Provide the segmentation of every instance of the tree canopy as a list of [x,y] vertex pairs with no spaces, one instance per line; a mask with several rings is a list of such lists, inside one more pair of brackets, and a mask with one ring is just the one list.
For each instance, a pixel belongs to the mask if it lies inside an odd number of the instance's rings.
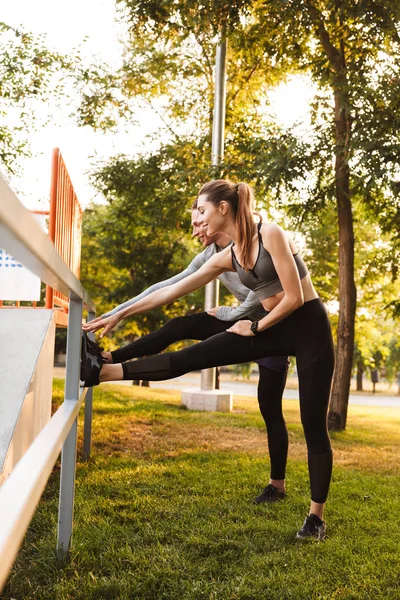
[[[369,315],[397,306],[395,281],[398,275],[399,241],[399,173],[400,145],[399,135],[400,103],[399,28],[400,6],[388,0],[363,0],[356,3],[344,0],[327,3],[320,0],[250,0],[227,3],[222,2],[166,1],[161,3],[148,1],[120,1],[129,31],[122,69],[112,75],[95,77],[96,87],[84,99],[81,113],[94,122],[104,123],[104,116],[117,107],[120,115],[133,116],[135,98],[159,99],[163,105],[168,142],[164,149],[144,158],[143,172],[168,149],[170,161],[159,174],[169,183],[170,199],[176,194],[187,202],[200,178],[211,175],[245,180],[255,185],[260,204],[268,208],[273,201],[300,230],[308,242],[310,264],[323,298],[340,302],[337,326],[337,367],[333,392],[331,426],[339,429],[345,427],[355,339],[357,355],[372,352],[372,347],[361,343],[364,328],[354,325],[367,322],[360,312],[375,294],[375,308],[369,305]],[[305,136],[274,123],[268,112],[268,91],[290,73],[308,74],[317,91],[311,108],[311,127]],[[217,35],[228,36],[226,150],[224,162],[217,171],[207,171],[212,118],[214,57]],[[140,187],[155,198],[159,192],[160,180],[150,178],[145,182],[136,180],[135,195]],[[129,168],[129,160],[121,157],[109,165],[115,176]],[[371,279],[362,273],[367,264],[386,293],[378,294]],[[371,231],[382,240],[381,246],[375,246]],[[187,137],[182,137],[182,123]]]
[[50,97],[55,98],[59,97],[64,93],[59,81],[63,73],[69,73],[74,63],[71,59],[47,49],[45,36],[36,36],[20,29],[13,28],[4,23],[0,23],[0,43],[2,49],[0,53],[0,161],[9,172],[13,172],[19,156],[29,154],[29,145],[27,140],[26,131],[31,131],[35,126],[38,101],[45,103]]

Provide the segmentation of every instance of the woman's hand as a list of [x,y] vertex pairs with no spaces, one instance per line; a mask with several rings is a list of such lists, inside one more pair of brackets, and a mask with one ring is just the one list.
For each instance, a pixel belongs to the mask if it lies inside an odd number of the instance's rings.
[[[102,315],[100,316],[99,316],[95,318],[90,321],[90,324],[98,323],[101,320],[105,319],[106,317]],[[86,323],[85,326],[87,325]]]
[[225,331],[232,333],[246,337],[251,337],[255,335],[251,332],[250,328],[252,323],[252,321],[248,320],[241,320],[237,322],[234,325]]
[[108,333],[117,325],[119,321],[119,317],[116,315],[111,315],[111,316],[103,318],[96,319],[89,322],[83,325],[82,328],[85,331],[94,332],[100,329],[104,328],[104,331],[100,334],[100,338],[102,338]]
[[219,307],[215,307],[207,311],[208,314],[214,317],[216,317],[217,313]]

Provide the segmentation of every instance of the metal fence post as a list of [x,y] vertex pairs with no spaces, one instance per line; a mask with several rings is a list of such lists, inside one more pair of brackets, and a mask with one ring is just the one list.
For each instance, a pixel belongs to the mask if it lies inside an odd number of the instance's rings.
[[[212,156],[211,158],[212,166],[216,167],[220,165],[222,161],[224,153],[224,136],[225,120],[226,98],[226,65],[227,41],[225,31],[223,31],[216,50],[215,79],[214,107],[212,133]],[[214,280],[206,285],[204,310],[207,311],[217,306],[219,297],[219,280]],[[215,367],[201,370],[201,390],[214,390],[215,386],[217,369]]]
[[[69,551],[71,545],[75,484],[77,436],[77,417],[63,445],[62,451],[60,485],[58,530],[57,547],[58,553],[64,555]],[[70,291],[69,304],[69,312],[67,346],[66,378],[65,389],[65,402],[77,402],[79,397],[80,359],[82,313],[82,300]]]
[[[204,311],[207,311],[217,306],[218,306],[219,292],[219,281],[220,280],[216,279],[207,284],[205,290],[205,294]],[[201,390],[215,390],[217,368],[213,367],[211,368],[201,370]]]
[[[90,458],[92,437],[92,417],[93,395],[93,387],[88,389],[85,400],[84,419],[84,428],[83,451],[83,460],[86,461]],[[95,317],[95,313],[89,311],[88,316],[88,321],[91,321]],[[88,334],[91,339],[95,339],[93,333]]]

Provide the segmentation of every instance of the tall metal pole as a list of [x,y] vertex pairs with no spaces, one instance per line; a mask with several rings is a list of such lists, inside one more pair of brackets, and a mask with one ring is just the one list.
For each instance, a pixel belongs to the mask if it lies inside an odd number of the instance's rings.
[[[215,84],[214,101],[212,140],[212,151],[211,162],[212,166],[219,166],[222,161],[224,153],[224,133],[225,119],[226,97],[226,61],[227,41],[225,35],[223,34],[216,50]],[[205,296],[205,307],[205,312],[218,305],[219,291],[219,281],[215,280],[206,285]],[[201,390],[215,390],[216,368],[205,369],[201,373]]]
[[215,87],[214,102],[214,109],[212,137],[212,154],[211,158],[212,166],[219,166],[222,162],[224,154],[224,133],[225,121],[226,99],[226,63],[227,41],[223,36],[220,43],[217,47],[216,56]]

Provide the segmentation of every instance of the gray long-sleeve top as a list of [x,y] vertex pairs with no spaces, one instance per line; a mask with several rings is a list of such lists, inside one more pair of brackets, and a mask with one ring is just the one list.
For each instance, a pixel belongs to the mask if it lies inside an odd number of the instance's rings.
[[[260,320],[264,317],[266,313],[256,295],[242,284],[236,272],[226,272],[221,274],[218,278],[226,287],[241,303],[238,307],[234,307],[222,306],[218,308],[216,316],[219,320],[226,321],[235,321],[242,319]],[[153,285],[135,297],[117,306],[113,309],[102,316],[106,317],[112,315],[134,304],[151,293],[157,290],[178,282],[199,270],[219,249],[215,244],[211,244],[202,252],[196,256],[184,271],[168,279]]]

